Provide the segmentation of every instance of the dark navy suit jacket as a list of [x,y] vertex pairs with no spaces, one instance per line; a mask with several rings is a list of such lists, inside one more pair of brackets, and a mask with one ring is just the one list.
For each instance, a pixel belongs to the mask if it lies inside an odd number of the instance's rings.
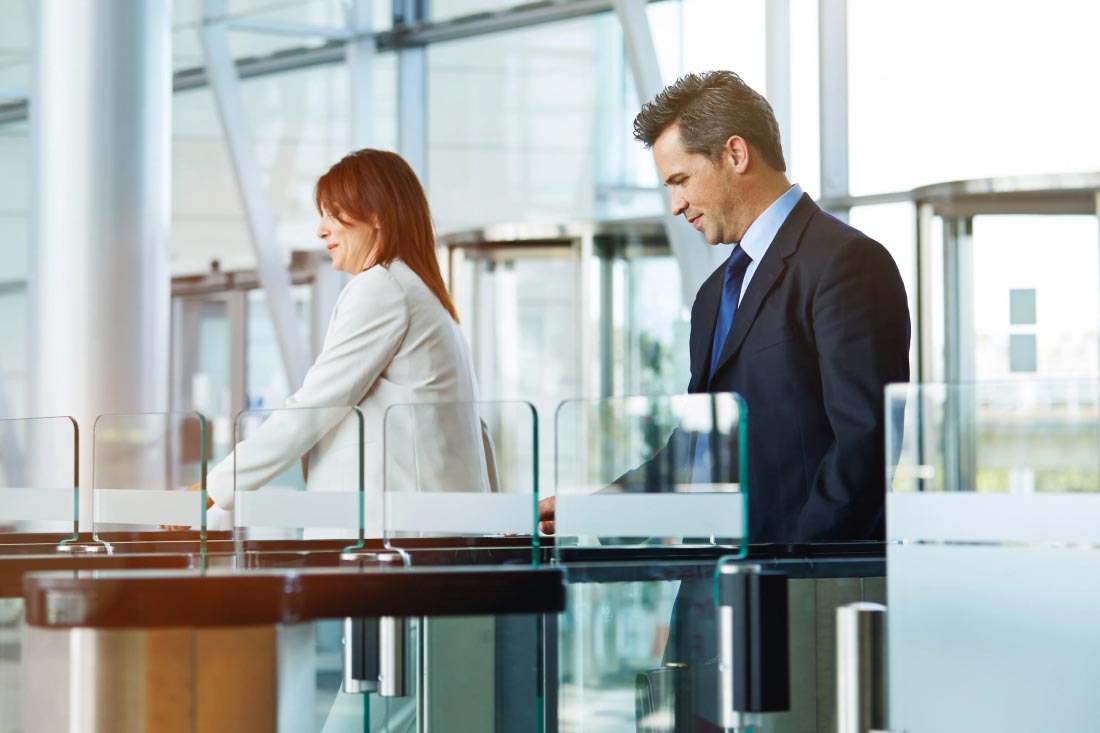
[[749,539],[754,542],[814,542],[883,538],[886,477],[884,438],[884,386],[909,380],[910,321],[903,283],[894,260],[882,245],[823,211],[805,194],[780,228],[744,292],[713,374],[709,372],[713,332],[721,297],[725,265],[717,269],[700,288],[691,313],[689,392],[737,392],[744,398],[748,416],[748,449],[746,478],[749,501]]

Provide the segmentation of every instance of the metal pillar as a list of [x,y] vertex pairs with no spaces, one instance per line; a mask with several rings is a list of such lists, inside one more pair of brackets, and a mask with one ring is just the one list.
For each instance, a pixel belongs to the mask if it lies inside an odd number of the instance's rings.
[[789,167],[791,162],[791,60],[790,4],[789,0],[769,0],[766,6],[765,24],[766,32],[766,95],[775,115],[779,127],[784,158]]
[[205,63],[229,149],[257,261],[257,268],[290,387],[293,391],[301,384],[309,364],[307,343],[298,325],[291,295],[291,284],[284,254],[278,243],[275,215],[263,182],[262,173],[241,95],[240,82],[226,33],[225,0],[205,0],[202,36]]
[[29,280],[32,323],[31,413],[42,415],[67,414],[76,417],[81,427],[82,523],[89,527],[92,424],[101,413],[164,411],[167,407],[170,287],[168,237],[170,221],[171,43],[171,2],[167,0],[134,3],[127,0],[44,0],[34,4],[34,80],[31,113],[34,155],[33,258]]
[[[827,200],[846,198],[849,192],[848,85],[847,56],[847,0],[819,0],[819,74],[821,198]],[[847,220],[848,208],[829,207],[830,213]]]
[[[614,0],[613,5],[623,28],[624,44],[639,98],[643,103],[655,97],[665,86],[661,76],[653,38],[646,14],[646,0]],[[683,304],[690,309],[699,287],[728,254],[727,248],[710,248],[694,229],[681,217],[673,217],[669,211],[670,204],[667,190],[662,187],[662,196],[665,203],[664,223],[670,247],[680,267]]]
[[[427,48],[423,46],[409,46],[398,51],[398,151],[415,171],[426,191],[428,187],[427,72]],[[394,0],[394,26],[414,26],[425,21],[429,15],[428,0]]]
[[346,46],[346,64],[348,71],[349,86],[350,130],[349,142],[353,150],[368,147],[373,141],[372,107],[373,95],[373,65],[376,53],[376,41],[370,34],[372,22],[372,0],[353,0],[347,12],[347,25],[352,35]]
[[886,607],[878,603],[858,602],[836,608],[836,636],[837,714],[836,727],[837,733],[872,733],[885,730],[888,724],[886,639]]

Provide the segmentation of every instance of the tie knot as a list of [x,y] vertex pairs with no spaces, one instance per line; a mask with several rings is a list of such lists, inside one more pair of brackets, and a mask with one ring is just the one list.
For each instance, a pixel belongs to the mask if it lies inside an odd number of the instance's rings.
[[727,264],[727,272],[731,274],[738,272],[744,272],[752,261],[752,259],[745,250],[738,245],[734,249],[729,258]]

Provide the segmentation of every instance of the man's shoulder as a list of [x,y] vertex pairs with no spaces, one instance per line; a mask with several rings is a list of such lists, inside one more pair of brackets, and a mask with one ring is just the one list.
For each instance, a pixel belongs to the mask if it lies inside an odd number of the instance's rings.
[[872,251],[886,253],[886,249],[882,244],[865,233],[815,205],[815,210],[807,224],[802,236],[802,241],[794,259],[810,265],[822,265],[831,261],[836,257],[868,252]]

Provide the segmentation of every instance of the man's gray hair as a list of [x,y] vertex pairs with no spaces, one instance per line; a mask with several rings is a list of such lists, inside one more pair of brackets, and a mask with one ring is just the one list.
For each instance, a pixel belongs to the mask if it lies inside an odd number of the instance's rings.
[[765,98],[750,87],[734,72],[721,70],[685,75],[667,87],[652,100],[644,105],[634,121],[634,137],[649,148],[671,124],[678,124],[681,141],[688,152],[702,154],[717,161],[729,137],[736,135],[742,137],[758,152],[769,166],[778,171],[786,171],[778,125],[771,107]]

